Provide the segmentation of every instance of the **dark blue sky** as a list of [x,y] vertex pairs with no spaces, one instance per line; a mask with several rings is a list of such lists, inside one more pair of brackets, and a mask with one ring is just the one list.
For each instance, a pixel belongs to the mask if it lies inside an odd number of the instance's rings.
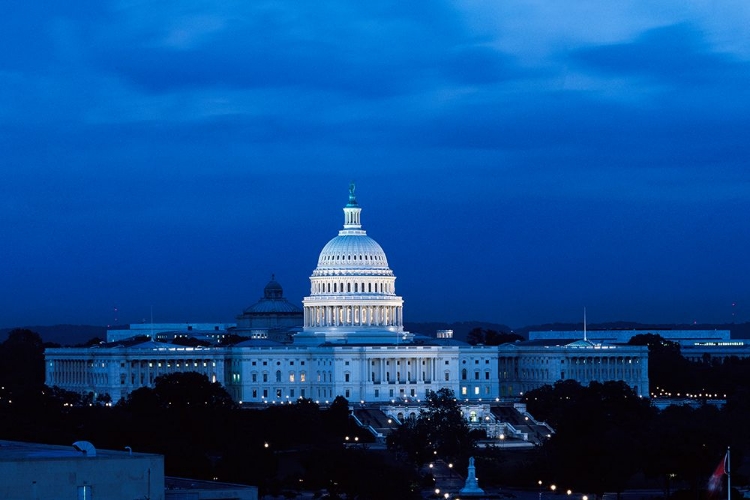
[[320,249],[341,227],[349,182],[355,180],[365,228],[385,249],[405,303],[406,321],[494,320],[515,327],[534,323],[580,320],[585,305],[590,321],[713,322],[750,321],[750,8],[746,2],[487,2],[261,2],[229,1],[97,2],[7,2],[0,5],[0,193],[2,248],[0,252],[0,326],[67,323],[105,324],[139,322],[152,316],[156,322],[228,321],[258,299],[272,272],[297,304],[307,292]]

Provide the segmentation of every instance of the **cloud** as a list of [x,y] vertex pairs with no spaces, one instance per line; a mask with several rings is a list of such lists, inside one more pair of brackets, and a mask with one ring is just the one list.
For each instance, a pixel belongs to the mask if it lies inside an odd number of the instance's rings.
[[642,77],[678,86],[709,84],[725,84],[739,79],[746,80],[750,73],[750,66],[737,60],[734,56],[715,52],[698,28],[688,22],[649,30],[631,42],[581,48],[570,52],[569,59],[588,69],[605,74]]

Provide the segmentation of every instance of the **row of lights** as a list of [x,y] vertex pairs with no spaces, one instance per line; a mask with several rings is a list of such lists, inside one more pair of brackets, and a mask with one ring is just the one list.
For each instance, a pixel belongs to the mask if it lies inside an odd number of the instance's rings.
[[[543,481],[539,479],[538,483],[539,487],[539,499],[541,500],[542,494],[542,489]],[[549,489],[554,493],[558,492],[557,491],[557,487],[555,484],[551,484]],[[567,489],[566,493],[569,498],[573,493],[572,489]],[[589,500],[589,499],[588,495],[583,494],[585,495],[582,495],[581,500]]]

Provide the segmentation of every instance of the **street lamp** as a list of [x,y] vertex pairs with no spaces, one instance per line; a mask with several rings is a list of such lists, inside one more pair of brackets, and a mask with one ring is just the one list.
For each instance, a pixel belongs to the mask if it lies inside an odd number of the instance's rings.
[[540,480],[538,481],[539,489],[539,500],[541,500],[542,496],[542,487],[543,483],[542,480]]
[[501,433],[499,437],[501,444],[501,448],[504,448],[504,441],[506,437],[505,435]]
[[551,491],[554,493],[556,491],[557,487],[555,484],[552,484],[550,487]]

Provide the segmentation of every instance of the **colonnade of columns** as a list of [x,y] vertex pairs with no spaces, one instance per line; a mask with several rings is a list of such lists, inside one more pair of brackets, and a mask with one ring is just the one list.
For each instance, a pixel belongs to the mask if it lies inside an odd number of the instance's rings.
[[627,380],[631,378],[637,378],[640,370],[640,365],[636,359],[634,367],[632,357],[610,356],[602,356],[600,357],[576,357],[568,358],[569,367],[567,368],[566,378],[574,378],[580,380],[597,380],[620,379]]
[[325,306],[306,306],[304,310],[304,321],[306,327],[341,326],[403,326],[403,306],[382,305],[378,306],[362,305],[327,305]]
[[438,365],[436,358],[372,358],[369,363],[368,370],[368,382],[375,383],[428,383],[439,378],[435,372]]
[[83,360],[55,360],[52,369],[48,370],[46,384],[51,386],[55,385],[62,386],[86,386],[90,385],[90,362]]

